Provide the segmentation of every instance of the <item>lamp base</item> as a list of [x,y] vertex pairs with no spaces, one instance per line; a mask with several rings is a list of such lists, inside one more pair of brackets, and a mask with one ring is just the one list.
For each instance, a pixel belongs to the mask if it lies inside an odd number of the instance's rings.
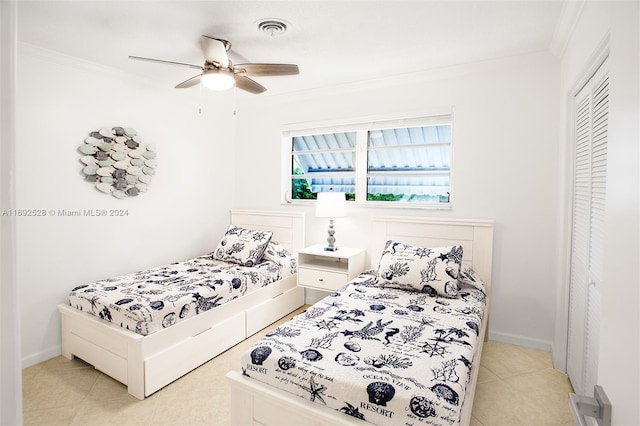
[[337,249],[334,244],[336,240],[334,236],[335,232],[333,223],[333,219],[330,219],[329,222],[328,236],[327,241],[328,245],[324,248],[324,251],[336,251]]

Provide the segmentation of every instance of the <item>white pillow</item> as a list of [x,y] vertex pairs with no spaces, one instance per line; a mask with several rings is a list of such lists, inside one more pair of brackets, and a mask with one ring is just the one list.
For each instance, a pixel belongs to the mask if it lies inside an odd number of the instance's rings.
[[458,296],[458,278],[462,262],[463,246],[452,246],[432,248],[413,246],[390,240],[386,244],[379,263],[377,276],[388,282],[383,285],[399,288],[407,288],[427,293],[432,297],[439,296],[452,298]]
[[213,258],[216,259],[239,264],[246,266],[253,266],[260,262],[265,251],[272,236],[272,232],[268,231],[250,230],[231,225],[228,229],[213,253]]

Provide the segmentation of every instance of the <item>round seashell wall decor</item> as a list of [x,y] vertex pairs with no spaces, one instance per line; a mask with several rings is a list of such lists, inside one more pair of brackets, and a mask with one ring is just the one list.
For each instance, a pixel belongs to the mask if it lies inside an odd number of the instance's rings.
[[113,127],[91,132],[79,149],[81,154],[82,172],[88,182],[92,182],[98,191],[110,194],[119,199],[136,196],[140,193],[146,191],[156,168],[156,154],[154,145],[144,144],[134,129],[121,127]]

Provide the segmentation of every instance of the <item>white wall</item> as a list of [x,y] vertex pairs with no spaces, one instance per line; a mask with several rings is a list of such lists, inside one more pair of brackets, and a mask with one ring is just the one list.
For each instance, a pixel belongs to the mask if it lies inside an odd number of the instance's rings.
[[348,218],[336,220],[336,236],[340,245],[367,247],[370,216],[377,214],[408,215],[495,219],[493,290],[490,336],[494,339],[549,349],[553,340],[556,296],[559,285],[555,278],[557,265],[558,200],[557,189],[560,175],[556,161],[559,154],[559,136],[558,67],[554,58],[545,53],[437,70],[431,72],[286,96],[256,97],[239,104],[237,134],[238,158],[236,207],[272,209],[285,208],[307,211],[307,243],[323,243],[326,233],[326,221],[315,220],[311,207],[280,206],[280,151],[282,127],[291,123],[322,121],[341,121],[350,118],[412,115],[454,109],[452,199],[453,209],[449,211],[402,209],[350,208]]
[[[585,6],[561,63],[561,91],[563,102],[563,125],[570,122],[567,114],[571,91],[585,72],[603,39],[608,36],[610,53],[608,62],[610,73],[609,125],[605,238],[605,259],[602,298],[598,382],[604,389],[612,403],[612,425],[640,425],[640,411],[638,404],[640,397],[640,294],[639,290],[640,232],[640,131],[639,127],[640,107],[640,9],[638,1],[604,2],[589,2]],[[558,324],[560,331],[567,326],[562,317]],[[568,136],[565,141],[567,151],[570,140]],[[563,309],[564,302],[560,304],[560,313]],[[569,236],[569,229],[562,232]],[[558,339],[564,338],[559,331]]]
[[[50,215],[17,219],[17,277],[21,299],[22,350],[23,367],[60,354],[60,317],[55,305],[65,302],[70,288],[88,281],[131,272],[209,252],[214,248],[227,225],[234,192],[232,175],[235,161],[232,93],[198,95],[198,91],[183,92],[170,88],[157,86],[129,75],[21,43],[18,50],[18,66],[16,128],[16,206],[21,209],[69,210],[84,209],[125,209],[129,214],[125,217],[63,217]],[[123,200],[101,193],[82,178],[79,148],[90,131],[113,126],[136,128],[144,143],[156,145],[158,168],[148,192]]]

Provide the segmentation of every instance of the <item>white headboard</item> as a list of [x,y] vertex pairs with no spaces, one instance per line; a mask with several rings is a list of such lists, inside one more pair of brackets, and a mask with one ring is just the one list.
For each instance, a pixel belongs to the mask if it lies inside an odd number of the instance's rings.
[[253,210],[231,210],[231,224],[240,227],[250,229],[269,231],[273,232],[272,241],[277,242],[292,253],[295,254],[305,246],[305,212],[299,212],[261,211]]
[[428,247],[438,247],[454,245],[463,245],[463,265],[472,267],[477,274],[484,282],[490,291],[492,275],[493,221],[489,220],[445,219],[439,219],[415,217],[375,216],[373,220],[373,247],[371,255],[372,268],[376,268],[386,241],[393,240],[403,243]]

